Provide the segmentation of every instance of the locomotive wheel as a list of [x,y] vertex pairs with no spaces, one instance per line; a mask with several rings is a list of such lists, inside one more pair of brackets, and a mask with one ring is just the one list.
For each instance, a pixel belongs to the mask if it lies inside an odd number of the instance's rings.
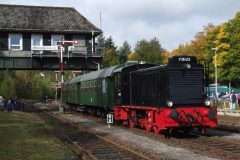
[[160,128],[157,127],[159,126],[154,126],[153,129],[155,133],[155,134],[159,134],[160,132]]
[[150,132],[152,128],[152,126],[149,122],[148,119],[146,119],[145,126],[147,132]]
[[200,127],[199,130],[200,134],[203,135],[204,135],[206,130],[204,129],[206,128]]

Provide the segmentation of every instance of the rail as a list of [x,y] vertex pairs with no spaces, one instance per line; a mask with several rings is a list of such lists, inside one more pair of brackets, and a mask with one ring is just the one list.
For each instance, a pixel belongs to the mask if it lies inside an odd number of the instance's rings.
[[[90,131],[81,132],[81,134],[79,134],[75,135],[76,131],[79,127],[77,124],[73,123],[55,115],[45,112],[43,113],[49,117],[47,118],[52,118],[58,121],[63,122],[63,127],[70,125],[66,130],[69,132],[64,132],[64,129],[60,129],[61,131],[54,129],[56,134],[60,137],[72,145],[69,146],[72,146],[72,150],[79,156],[84,157],[90,157],[90,159],[142,159],[147,160],[151,159],[143,155],[125,147],[102,135],[97,134]],[[86,138],[87,137],[90,139],[86,140]],[[74,130],[72,129],[75,128]],[[70,133],[72,132],[73,134]]]

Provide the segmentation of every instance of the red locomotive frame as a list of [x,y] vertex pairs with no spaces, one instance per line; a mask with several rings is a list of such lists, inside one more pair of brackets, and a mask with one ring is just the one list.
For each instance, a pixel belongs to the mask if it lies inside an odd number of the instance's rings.
[[[135,127],[137,125],[141,127],[139,128],[145,128],[149,133],[152,129],[157,135],[161,131],[174,128],[178,128],[183,129],[189,126],[192,127],[199,127],[200,131],[204,134],[205,128],[208,127],[213,128],[217,127],[217,108],[215,107],[196,106],[190,107],[176,107],[176,109],[170,108],[161,108],[141,106],[131,106],[127,105],[125,106],[114,106],[114,116],[115,120],[119,121],[119,120],[123,121],[123,124],[129,124],[131,128]],[[177,118],[178,119],[173,119],[170,115],[170,114],[173,110],[177,111],[179,114]],[[140,116],[139,118],[138,112],[144,113],[145,111],[146,115],[144,116]],[[215,114],[214,118],[210,118],[209,115],[210,112],[214,114]]]

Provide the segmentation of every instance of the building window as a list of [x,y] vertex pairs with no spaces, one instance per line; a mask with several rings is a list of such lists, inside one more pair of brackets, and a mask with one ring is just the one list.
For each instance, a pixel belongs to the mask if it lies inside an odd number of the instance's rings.
[[9,50],[22,50],[22,34],[9,34]]
[[31,35],[31,45],[34,46],[42,46],[43,44],[43,36],[40,34],[35,34]]
[[77,40],[79,42],[76,44],[73,45],[75,46],[86,46],[86,39],[85,35],[73,35],[73,40]]
[[64,35],[52,35],[51,38],[51,44],[52,46],[56,46],[58,41],[62,41],[60,40],[64,39]]

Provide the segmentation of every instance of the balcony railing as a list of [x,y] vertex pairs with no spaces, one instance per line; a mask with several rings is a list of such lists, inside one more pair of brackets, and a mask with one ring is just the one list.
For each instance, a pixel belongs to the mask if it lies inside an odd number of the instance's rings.
[[[103,56],[104,48],[102,47],[97,46],[93,49],[95,49],[95,52],[92,52],[92,46],[67,46],[69,47],[65,47],[63,54],[64,57],[89,57],[87,56],[94,57],[99,57]],[[34,50],[36,51],[32,51],[32,56],[51,56],[56,57],[54,56],[59,56],[60,51],[58,49],[58,51],[40,50]]]

